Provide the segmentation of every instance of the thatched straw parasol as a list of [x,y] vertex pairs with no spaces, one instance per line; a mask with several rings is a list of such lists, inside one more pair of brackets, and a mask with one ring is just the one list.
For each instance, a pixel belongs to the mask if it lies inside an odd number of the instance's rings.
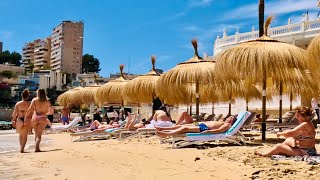
[[101,86],[97,84],[93,84],[95,85],[88,86],[74,93],[75,96],[80,100],[81,104],[96,104],[95,98],[95,94],[99,87],[100,88]]
[[75,93],[81,90],[82,89],[84,88],[81,87],[77,87],[73,89],[71,89],[58,96],[57,100],[59,105],[66,105],[70,104],[77,105],[81,105],[81,99],[76,96],[75,97]]
[[124,99],[129,102],[150,103],[156,98],[156,94],[155,90],[156,86],[156,82],[160,76],[160,73],[157,72],[155,68],[155,63],[156,59],[155,56],[151,56],[152,70],[146,74],[144,75],[139,76],[133,79],[124,86],[123,93]]
[[308,67],[310,70],[312,75],[319,77],[320,75],[320,35],[318,35],[312,40],[307,49],[308,63],[309,66]]
[[205,89],[202,87],[210,83],[214,83],[215,76],[214,69],[215,63],[212,61],[205,60],[198,55],[197,46],[197,41],[192,39],[192,44],[194,48],[194,56],[190,59],[184,62],[178,64],[177,66],[160,76],[157,83],[157,93],[159,97],[169,104],[186,104],[194,102],[192,99],[196,100],[196,110],[197,118],[199,115],[199,103],[206,103],[211,101],[207,96],[204,96]]
[[263,99],[262,110],[262,139],[265,140],[265,136],[266,124],[265,125],[266,105],[265,101],[266,97],[266,78],[271,77],[277,79],[278,82],[289,83],[292,79],[292,74],[290,70],[295,68],[299,71],[303,71],[307,68],[305,50],[295,46],[275,40],[267,36],[267,29],[273,18],[269,17],[266,21],[264,35],[256,40],[246,42],[222,52],[215,57],[216,63],[216,72],[227,80],[228,78],[235,79],[249,79],[254,82],[262,82],[263,91],[262,92]]
[[122,92],[124,87],[129,81],[130,80],[126,80],[123,75],[123,71],[124,65],[122,64],[121,63],[120,68],[121,77],[118,78],[114,80],[112,80],[102,86],[97,90],[95,94],[96,102],[100,103],[98,104],[109,103],[116,103],[123,104],[123,100]]

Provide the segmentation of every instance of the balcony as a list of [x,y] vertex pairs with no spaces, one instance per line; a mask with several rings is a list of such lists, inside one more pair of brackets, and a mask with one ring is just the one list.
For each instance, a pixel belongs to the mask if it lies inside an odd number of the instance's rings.
[[[320,33],[320,19],[316,19],[318,20],[308,21],[303,21],[300,23],[294,24],[290,24],[282,26],[277,27],[269,28],[268,35],[273,38],[279,40],[289,43],[291,43],[290,41],[295,38],[299,40],[298,38],[307,39],[305,38],[310,38],[310,39],[314,37]],[[224,35],[223,39],[218,36],[215,42],[214,47],[214,54],[218,54],[217,53],[229,48],[240,43],[248,41],[257,39],[259,36],[259,32],[257,31],[251,31],[253,32],[240,33],[236,32],[236,34],[231,36]]]

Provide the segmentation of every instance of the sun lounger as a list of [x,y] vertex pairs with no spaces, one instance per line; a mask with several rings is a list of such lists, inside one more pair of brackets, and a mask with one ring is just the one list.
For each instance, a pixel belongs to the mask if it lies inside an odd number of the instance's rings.
[[[112,128],[104,131],[91,131],[91,130],[79,132],[72,133],[70,134],[71,138],[71,141],[76,142],[90,140],[95,139],[105,139],[109,138],[118,132],[119,128]],[[74,141],[72,140],[75,139]]]
[[12,129],[12,122],[10,121],[0,121],[0,129]]
[[245,137],[244,136],[239,130],[243,124],[251,114],[251,113],[246,111],[244,112],[240,112],[237,117],[237,120],[226,132],[214,134],[193,133],[186,133],[185,135],[186,143],[185,141],[178,143],[175,142],[178,140],[176,137],[173,137],[172,146],[172,148],[178,148],[183,147],[194,144],[198,144],[203,143],[209,141],[215,141],[219,140],[236,143],[236,144],[241,145],[244,141]]
[[71,130],[75,129],[78,123],[80,122],[81,118],[79,115],[78,117],[76,117],[67,125],[63,125],[52,127],[48,129],[46,129],[46,133],[54,133],[64,131]]
[[156,133],[156,129],[154,128],[139,128],[136,130],[131,130],[121,131],[119,136],[119,140],[123,140],[129,137],[132,137],[139,136],[140,139],[143,136],[155,135]]

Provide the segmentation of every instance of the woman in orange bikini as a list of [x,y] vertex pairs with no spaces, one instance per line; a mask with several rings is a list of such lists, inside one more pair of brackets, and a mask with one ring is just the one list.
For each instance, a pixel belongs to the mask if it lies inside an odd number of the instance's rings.
[[30,105],[30,102],[28,102],[29,95],[29,91],[26,89],[22,91],[21,97],[22,95],[22,101],[17,102],[14,109],[13,116],[12,124],[16,126],[16,129],[19,134],[20,149],[20,153],[24,153],[24,149],[27,141],[28,133],[30,131],[31,125],[30,123],[25,123],[25,114],[28,109]]
[[310,108],[305,106],[303,107],[297,107],[295,117],[299,121],[299,125],[293,129],[277,133],[277,137],[283,136],[287,139],[282,143],[278,144],[270,150],[263,152],[255,152],[256,155],[265,156],[277,155],[296,156],[302,156],[306,155],[313,156],[317,154],[315,147],[316,140],[315,139],[316,132],[314,127],[309,118],[312,114],[313,110]]
[[35,152],[41,152],[40,147],[41,138],[43,131],[48,123],[47,115],[49,107],[50,107],[50,103],[47,99],[45,90],[43,89],[38,89],[37,93],[37,97],[33,98],[33,99],[30,106],[26,114],[26,121],[24,122],[30,122],[30,120],[33,128],[34,128],[35,134],[35,142],[36,140]]

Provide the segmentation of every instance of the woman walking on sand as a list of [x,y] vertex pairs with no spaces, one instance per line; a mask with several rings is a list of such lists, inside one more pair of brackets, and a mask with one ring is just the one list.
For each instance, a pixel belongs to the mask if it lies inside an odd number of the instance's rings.
[[33,99],[29,108],[26,114],[26,121],[24,122],[30,122],[30,120],[33,128],[34,128],[35,134],[35,142],[36,140],[35,152],[41,152],[40,147],[41,138],[43,131],[48,123],[47,115],[49,107],[50,107],[50,103],[47,99],[45,90],[43,89],[38,89],[37,93],[37,97],[33,98]]
[[31,128],[31,123],[25,121],[25,115],[28,109],[29,109],[30,104],[28,101],[29,95],[29,91],[28,89],[24,89],[21,95],[22,96],[22,100],[16,103],[13,114],[12,124],[16,127],[17,132],[19,133],[20,153],[24,153],[24,149],[27,141],[28,134]]

